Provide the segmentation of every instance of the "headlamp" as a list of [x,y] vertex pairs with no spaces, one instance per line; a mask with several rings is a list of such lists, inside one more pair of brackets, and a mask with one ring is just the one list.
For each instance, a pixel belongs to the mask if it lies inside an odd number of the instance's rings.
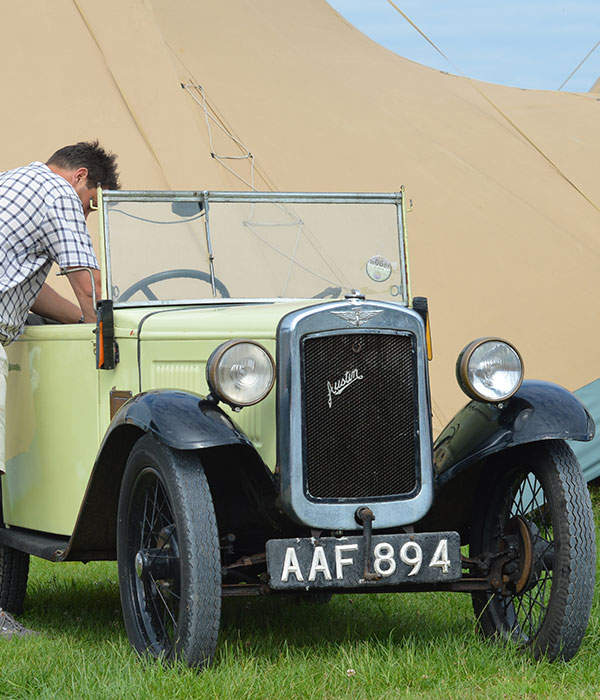
[[509,342],[496,338],[480,338],[468,344],[458,356],[456,368],[457,380],[462,390],[471,398],[479,401],[500,402],[510,398],[519,388],[523,379],[523,363],[520,354]]
[[236,339],[220,345],[211,355],[207,364],[207,380],[210,390],[217,398],[234,407],[250,406],[259,402],[267,396],[273,386],[275,377],[275,367],[273,359],[267,350],[255,341],[243,339]]

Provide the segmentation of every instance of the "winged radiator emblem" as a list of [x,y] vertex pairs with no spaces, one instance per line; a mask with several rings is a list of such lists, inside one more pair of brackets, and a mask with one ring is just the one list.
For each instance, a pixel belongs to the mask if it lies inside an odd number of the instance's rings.
[[333,311],[332,313],[340,317],[345,321],[354,327],[358,327],[364,324],[374,316],[382,311],[381,309],[370,310],[366,310],[360,307],[357,307],[348,311]]

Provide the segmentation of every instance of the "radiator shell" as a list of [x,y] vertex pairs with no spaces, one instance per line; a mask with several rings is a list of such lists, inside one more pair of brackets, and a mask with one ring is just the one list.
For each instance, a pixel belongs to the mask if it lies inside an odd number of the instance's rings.
[[278,385],[277,400],[278,443],[277,448],[281,488],[280,498],[283,509],[295,521],[313,528],[339,530],[358,530],[355,514],[358,507],[368,505],[375,515],[374,529],[405,525],[416,521],[429,510],[433,496],[433,482],[429,388],[424,326],[420,316],[402,305],[382,302],[357,302],[353,300],[316,306],[290,313],[279,324],[277,346]]

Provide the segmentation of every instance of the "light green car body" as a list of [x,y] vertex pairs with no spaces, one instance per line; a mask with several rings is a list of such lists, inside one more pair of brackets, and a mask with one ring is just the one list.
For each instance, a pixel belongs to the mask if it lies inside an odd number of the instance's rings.
[[[8,348],[9,366],[7,428],[7,471],[3,485],[3,511],[5,524],[67,536],[72,533],[101,443],[111,421],[110,394],[114,389],[135,395],[140,392],[137,361],[137,337],[139,321],[148,313],[147,309],[116,309],[115,314],[115,332],[121,359],[113,370],[96,370],[94,325],[59,326],[53,325],[28,327],[22,336]],[[280,317],[289,311],[307,305],[302,302],[236,307],[188,309],[151,318],[144,324],[141,357],[142,390],[165,388],[181,389],[204,395],[208,393],[205,370],[208,357],[219,344],[229,339],[243,337],[258,341],[275,357],[275,333]],[[251,440],[263,460],[273,470],[275,466],[275,394],[273,390],[265,400],[234,415],[235,422]]]
[[[363,202],[365,196],[346,195],[349,213],[337,232],[331,221],[331,195],[321,196],[312,230],[299,216],[289,214],[294,206],[305,217],[313,212],[294,196],[292,204],[245,202],[255,193],[231,193],[219,210],[220,193],[216,193],[217,204],[211,203],[211,215],[216,221],[213,236],[217,261],[224,261],[216,274],[225,278],[235,297],[240,275],[249,270],[245,286],[258,288],[271,273],[289,278],[294,259],[284,252],[279,266],[272,265],[280,253],[265,245],[262,256],[276,256],[266,261],[264,271],[256,273],[257,260],[249,261],[269,234],[257,227],[246,250],[228,255],[246,230],[236,220],[237,207],[255,217],[273,217],[281,239],[290,231],[292,244],[300,229],[308,239],[315,234],[316,223],[323,217],[323,227],[306,247],[316,257],[309,263],[320,267],[313,290],[280,299],[274,294],[260,304],[252,290],[237,304],[215,304],[206,283],[198,302],[170,300],[154,307],[147,299],[141,305],[115,303],[114,324],[120,359],[114,369],[96,369],[96,324],[26,326],[24,333],[7,348],[9,367],[7,409],[7,472],[2,481],[2,510],[4,525],[70,537],[74,530],[97,457],[115,410],[111,405],[111,391],[133,395],[153,389],[179,389],[207,396],[206,362],[219,344],[238,337],[256,340],[275,357],[278,321],[290,311],[324,301],[311,297],[333,282],[340,299],[350,283],[327,272],[354,225],[364,231],[378,211],[383,220],[381,242],[374,223],[370,236],[354,236],[352,252],[360,262],[349,276],[362,278],[352,285],[378,285],[365,275],[366,252],[384,250],[393,262],[394,273],[387,284],[396,281],[394,302],[408,303],[408,267],[405,254],[404,211],[399,205],[402,196],[388,196],[379,208]],[[179,257],[169,265],[164,259],[173,252],[165,249],[149,269],[139,262],[156,243],[152,229],[146,244],[143,216],[163,216],[165,211],[179,224],[172,200],[189,207],[200,193],[124,192],[100,194],[100,256],[103,298],[118,296],[115,278],[126,287],[150,273],[171,267],[211,268],[213,255],[207,223],[199,222],[198,210],[184,221],[184,228],[197,230],[183,234]],[[234,415],[235,426],[247,436],[268,468],[274,472],[276,461],[275,389],[264,400]],[[304,257],[296,267],[306,276],[307,265]],[[138,328],[143,321],[143,342],[138,343]],[[152,316],[152,310],[168,308],[170,312]],[[219,258],[219,235],[226,255]],[[118,230],[111,241],[109,222]],[[221,403],[222,410],[233,415],[230,408]],[[115,213],[110,222],[110,205]]]

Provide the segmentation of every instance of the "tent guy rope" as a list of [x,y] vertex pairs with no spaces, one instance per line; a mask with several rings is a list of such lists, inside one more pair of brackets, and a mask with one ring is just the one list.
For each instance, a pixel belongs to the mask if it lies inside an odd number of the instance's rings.
[[[194,83],[181,83],[181,86],[190,96],[203,110],[209,137],[209,141],[211,156],[236,177],[252,190],[256,190],[254,179],[255,165],[254,156],[244,144],[212,114],[208,106],[204,89],[201,85]],[[243,154],[238,156],[217,154],[215,149],[212,129],[211,124],[215,125],[230,139],[239,147]],[[247,180],[227,164],[225,160],[249,160],[250,164],[250,181]],[[200,94],[200,100],[193,91],[195,91]]]
[[585,194],[543,150],[490,98],[478,87],[474,80],[465,75],[432,40],[428,38],[422,30],[391,0],[386,0],[420,35],[447,61],[460,76],[468,80],[471,85],[476,91],[508,124],[550,165],[564,181],[566,181],[580,195],[600,214],[600,207]]

